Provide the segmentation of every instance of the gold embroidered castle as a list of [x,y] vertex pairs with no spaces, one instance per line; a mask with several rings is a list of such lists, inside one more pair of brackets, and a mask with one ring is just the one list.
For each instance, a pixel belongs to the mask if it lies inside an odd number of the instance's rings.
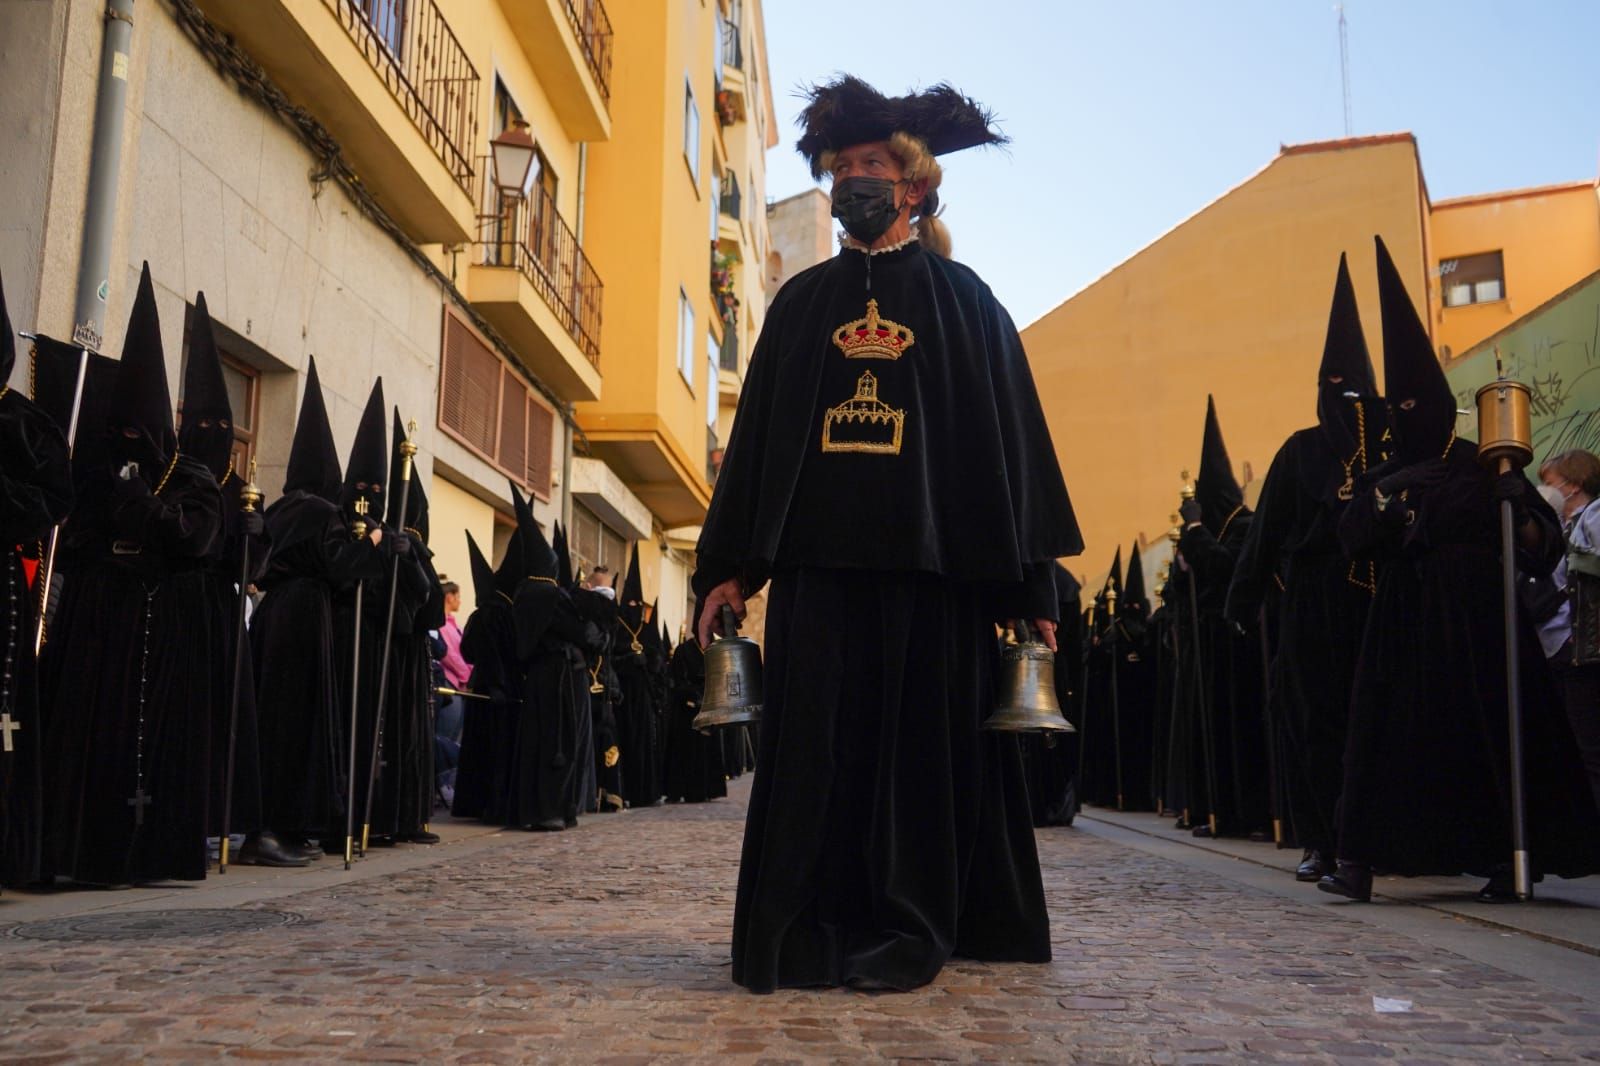
[[822,452],[854,452],[898,455],[901,450],[905,416],[904,410],[894,408],[879,400],[877,393],[878,381],[871,371],[865,371],[858,381],[855,397],[839,405],[828,409],[825,416],[822,439]]
[[840,327],[833,335],[833,342],[847,358],[878,359],[896,360],[915,343],[914,333],[910,328],[880,317],[877,300],[868,299],[866,316]]

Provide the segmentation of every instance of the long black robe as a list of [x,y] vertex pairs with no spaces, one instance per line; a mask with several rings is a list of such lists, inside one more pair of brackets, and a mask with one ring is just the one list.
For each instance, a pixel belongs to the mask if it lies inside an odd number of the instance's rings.
[[[259,733],[255,677],[250,641],[245,640],[239,677],[237,723],[230,721],[238,647],[238,608],[245,591],[238,586],[242,575],[250,584],[262,578],[268,568],[270,536],[246,537],[241,502],[242,481],[231,475],[220,487],[223,506],[223,526],[208,558],[205,575],[212,620],[206,631],[216,642],[213,660],[216,676],[211,729],[214,749],[209,794],[209,836],[220,835],[227,789],[227,757],[230,729],[235,733],[233,791],[228,807],[228,832],[249,834],[264,829]],[[250,572],[244,575],[244,553],[247,540]]]
[[[1340,541],[1356,559],[1376,562],[1377,588],[1355,676],[1338,824],[1340,857],[1403,875],[1486,873],[1510,863],[1512,855],[1504,628],[1500,575],[1499,508],[1491,497],[1492,476],[1478,462],[1475,444],[1457,440],[1447,452],[1448,479],[1378,512],[1373,486],[1398,466],[1386,463],[1356,482],[1355,497],[1340,521]],[[1600,822],[1567,721],[1534,631],[1519,614],[1518,651],[1520,657],[1529,850],[1535,870],[1568,877],[1600,872]],[[1518,543],[1518,567],[1527,574],[1549,574],[1563,543],[1554,515],[1528,482],[1521,504],[1538,524],[1542,549],[1531,553]]]
[[1055,560],[1082,547],[1020,341],[1003,308],[971,270],[914,245],[870,259],[851,250],[794,278],[776,297],[755,350],[723,467],[701,537],[694,586],[699,595],[736,576],[750,593],[773,575],[766,633],[766,700],[733,921],[733,980],[751,989],[860,982],[911,989],[932,979],[952,953],[987,959],[1048,961],[1048,924],[1017,740],[979,732],[993,702],[994,622],[1010,615],[1056,618]]
[[619,619],[612,636],[611,663],[619,683],[612,702],[616,718],[623,794],[630,807],[649,807],[659,802],[663,794],[660,774],[662,737],[659,727],[659,710],[655,697],[655,685],[647,649],[642,647],[644,632],[640,631],[641,652],[632,652],[633,635],[623,619]]
[[708,735],[695,730],[692,723],[700,710],[705,683],[705,661],[703,652],[696,641],[685,641],[673,652],[669,669],[670,684],[666,716],[664,792],[669,801],[702,802],[727,795],[720,730]]
[[1121,810],[1142,811],[1153,809],[1155,802],[1151,772],[1157,702],[1155,632],[1148,618],[1143,615],[1143,607],[1123,609],[1119,604],[1119,616],[1116,626],[1116,640],[1112,649],[1117,659],[1119,748],[1121,753]]
[[1266,475],[1248,536],[1235,569],[1227,607],[1228,617],[1252,627],[1281,577],[1282,588],[1272,669],[1274,720],[1285,754],[1281,775],[1284,805],[1298,843],[1331,859],[1337,846],[1336,807],[1342,784],[1351,692],[1360,646],[1372,600],[1372,563],[1347,559],[1338,538],[1338,522],[1347,503],[1338,497],[1345,471],[1321,427],[1297,431],[1282,445]]
[[472,667],[470,690],[489,699],[467,700],[463,708],[463,726],[455,793],[450,811],[456,817],[494,821],[505,808],[506,779],[503,738],[509,735],[511,722],[522,695],[522,678],[517,658],[515,621],[510,597],[498,592],[486,602],[479,602],[462,633],[461,655]]
[[39,879],[43,825],[42,734],[34,643],[38,598],[23,566],[23,554],[39,559],[38,543],[53,525],[65,518],[73,502],[73,486],[65,439],[47,414],[14,390],[0,395],[0,546],[5,555],[0,586],[5,606],[0,622],[0,659],[5,665],[0,682],[0,798],[0,885],[23,885]]
[[[1072,825],[1079,806],[1076,784],[1079,733],[1043,733],[1021,736],[1020,744],[1027,775],[1027,785],[1033,825]],[[1082,614],[1079,609],[1079,584],[1062,570],[1057,576],[1061,613],[1055,660],[1055,689],[1063,714],[1076,729],[1082,725],[1081,695],[1086,634]]]
[[80,502],[64,532],[60,567],[65,584],[41,665],[41,689],[48,703],[46,810],[50,873],[93,884],[123,884],[170,879],[197,880],[205,878],[208,789],[212,764],[211,718],[217,675],[210,653],[217,642],[200,628],[214,624],[204,562],[222,525],[221,496],[209,468],[179,455],[159,491],[129,498],[114,495],[109,468],[80,483]]
[[374,791],[372,833],[402,840],[422,831],[430,821],[434,796],[433,660],[428,631],[444,625],[443,595],[431,561],[432,555],[419,537],[412,533],[410,554],[400,562],[401,584],[396,607],[380,772]]
[[[314,494],[295,490],[270,505],[264,517],[274,546],[268,569],[258,585],[266,592],[251,623],[252,657],[256,674],[265,827],[285,837],[308,836],[342,841],[347,770],[344,737],[348,729],[349,689],[341,688],[333,610],[333,593],[360,578],[377,581],[383,574],[381,553],[366,540],[356,541],[338,506]],[[375,672],[366,686],[376,686]]]
[[514,607],[517,654],[523,684],[511,739],[511,766],[506,825],[523,828],[559,828],[576,821],[574,779],[578,777],[578,715],[587,710],[588,692],[573,669],[572,649],[585,638],[584,625],[567,595],[552,582],[530,577],[519,589]]
[[1241,513],[1223,525],[1220,538],[1201,525],[1185,531],[1178,548],[1193,570],[1199,615],[1198,652],[1193,668],[1201,673],[1190,704],[1189,805],[1192,820],[1197,824],[1214,814],[1218,834],[1243,835],[1268,829],[1270,821],[1270,785],[1263,684],[1265,667],[1257,634],[1239,633],[1223,614],[1238,554],[1248,538],[1253,516]]

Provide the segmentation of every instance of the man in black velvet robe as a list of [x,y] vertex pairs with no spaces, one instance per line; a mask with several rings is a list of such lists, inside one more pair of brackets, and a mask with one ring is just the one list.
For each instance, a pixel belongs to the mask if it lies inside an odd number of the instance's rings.
[[312,837],[330,852],[343,847],[346,767],[344,743],[349,711],[348,689],[340,690],[332,603],[334,593],[359,577],[381,575],[373,533],[358,542],[339,503],[342,476],[314,359],[310,363],[282,493],[264,514],[273,549],[268,568],[257,584],[265,594],[251,621],[251,647],[256,676],[263,787],[263,823],[284,843],[309,851]]
[[1185,526],[1177,547],[1180,563],[1193,576],[1198,625],[1196,666],[1200,675],[1193,707],[1189,806],[1196,836],[1265,834],[1270,822],[1270,787],[1261,654],[1258,636],[1240,632],[1223,614],[1236,561],[1248,536],[1252,517],[1227,455],[1214,402],[1209,398],[1196,496],[1180,507]]
[[612,664],[620,684],[614,703],[619,736],[622,784],[629,807],[648,807],[659,803],[663,796],[661,747],[662,743],[657,698],[657,681],[647,640],[652,640],[646,620],[637,544],[617,603],[617,622],[612,634]]
[[0,548],[5,552],[0,588],[4,594],[4,613],[0,615],[0,772],[0,886],[26,885],[39,879],[43,825],[41,760],[42,746],[34,642],[39,598],[23,563],[25,554],[37,565],[40,553],[37,546],[53,525],[65,519],[74,498],[67,442],[51,415],[8,385],[15,362],[15,338],[0,286]]
[[980,732],[993,706],[997,621],[1028,618],[1055,647],[1056,558],[1081,551],[1081,542],[1019,337],[998,299],[970,269],[948,259],[948,237],[935,215],[938,154],[998,140],[985,112],[946,86],[891,101],[852,77],[815,90],[801,144],[817,175],[832,172],[834,210],[852,235],[839,255],[794,277],[775,298],[753,356],[725,461],[699,541],[697,634],[704,646],[722,604],[742,613],[744,599],[771,581],[765,640],[765,707],[733,919],[733,980],[755,992],[809,984],[910,989],[931,981],[950,957],[1041,962],[1051,958],[1048,923],[1017,739]]
[[100,436],[104,445],[78,481],[78,504],[64,532],[60,563],[65,585],[40,666],[49,726],[46,738],[48,873],[98,885],[205,878],[208,791],[212,754],[211,707],[225,695],[217,690],[211,603],[205,579],[206,560],[222,525],[222,500],[210,469],[178,452],[153,287],[147,265],[141,276],[113,393],[102,425],[80,424],[80,435]]
[[1318,426],[1296,432],[1281,447],[1268,470],[1229,593],[1227,615],[1239,626],[1253,629],[1275,584],[1283,586],[1272,669],[1275,725],[1283,761],[1280,786],[1294,834],[1304,851],[1297,877],[1312,882],[1331,871],[1337,840],[1334,820],[1342,783],[1351,687],[1374,588],[1372,563],[1347,560],[1338,539],[1338,522],[1354,493],[1355,480],[1387,458],[1384,437],[1389,417],[1377,389],[1345,256],[1341,255],[1318,382]]
[[[264,825],[254,677],[248,641],[244,645],[244,661],[239,665],[237,721],[232,714],[237,652],[241,577],[251,584],[265,572],[270,544],[260,511],[242,512],[241,492],[249,472],[233,468],[233,416],[204,293],[197,295],[189,327],[189,350],[185,368],[179,448],[184,455],[205,464],[217,481],[223,500],[222,527],[207,558],[203,573],[211,615],[201,632],[213,645],[208,654],[216,674],[214,685],[219,695],[212,708],[211,728],[213,751],[208,798],[209,817],[208,836],[220,836],[226,806],[229,834],[245,834],[245,844],[236,857],[239,863],[283,867],[305,866],[310,860],[310,851],[283,845]],[[228,791],[230,731],[233,749],[231,796]],[[250,574],[242,573],[248,545]]]
[[[1404,875],[1490,874],[1481,899],[1512,899],[1512,842],[1505,630],[1501,591],[1500,502],[1512,502],[1518,569],[1530,575],[1549,574],[1562,551],[1563,538],[1557,518],[1521,471],[1493,475],[1480,463],[1475,444],[1456,438],[1455,398],[1398,271],[1380,239],[1377,244],[1385,372],[1395,456],[1358,479],[1339,526],[1340,542],[1361,563],[1374,563],[1377,587],[1355,677],[1339,809],[1337,870],[1317,883],[1325,891],[1361,901],[1370,898],[1373,868]],[[1575,877],[1600,872],[1600,818],[1533,626],[1519,613],[1517,638],[1521,672],[1528,845],[1534,871]]]

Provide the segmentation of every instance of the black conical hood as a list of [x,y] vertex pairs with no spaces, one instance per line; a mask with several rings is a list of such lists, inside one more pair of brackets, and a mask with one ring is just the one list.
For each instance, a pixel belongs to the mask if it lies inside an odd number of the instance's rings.
[[1132,546],[1125,578],[1121,610],[1142,617],[1148,614],[1148,602],[1146,594],[1141,551],[1136,541]]
[[[1054,574],[1058,603],[1064,606],[1070,605],[1072,615],[1079,614],[1082,588],[1079,581],[1061,564],[1057,561]],[[1065,609],[1062,613],[1063,622],[1069,616]]]
[[220,482],[230,470],[233,444],[233,415],[204,293],[197,294],[190,322],[188,353],[182,396],[182,425],[179,436],[180,448],[183,453],[205,464]]
[[1122,563],[1120,545],[1115,551],[1112,565],[1107,578],[1107,586],[1116,592],[1120,601],[1123,587],[1122,576]]
[[557,566],[557,581],[562,588],[571,589],[575,584],[570,552],[566,532],[561,523],[557,521],[554,526],[554,548]]
[[[115,393],[110,400],[107,420],[116,431],[136,430],[143,439],[144,444],[113,442],[113,457],[165,463],[176,447],[171,400],[156,301],[148,263],[144,263],[125,337]],[[160,478],[159,471],[149,476]]]
[[1244,504],[1243,492],[1234,475],[1223,439],[1213,397],[1209,396],[1198,479],[1196,483],[1196,497],[1202,508],[1202,522],[1215,535],[1220,536],[1228,521]]
[[1318,396],[1317,409],[1319,424],[1341,457],[1350,454],[1358,444],[1359,430],[1354,401],[1378,396],[1377,384],[1360,317],[1346,256],[1341,254],[1327,327],[1324,350],[1318,375]]
[[405,515],[399,515],[401,487],[399,480],[404,467],[401,446],[408,438],[407,428],[401,419],[398,407],[392,409],[393,417],[391,443],[390,469],[396,482],[385,489],[388,500],[386,521],[393,528],[402,528],[412,531],[426,544],[429,536],[429,519],[428,502],[414,458]]
[[0,388],[4,388],[8,382],[15,363],[16,352],[15,337],[6,304],[3,283],[3,276],[0,276]]
[[629,567],[620,597],[620,601],[623,606],[631,604],[643,604],[643,595],[638,545],[636,541],[632,550]]
[[1385,383],[1397,453],[1407,463],[1442,456],[1456,421],[1455,398],[1432,347],[1427,331],[1411,300],[1399,272],[1381,237],[1375,237],[1384,347]]
[[528,511],[528,506],[514,482],[509,482],[516,525],[507,543],[505,554],[495,574],[496,588],[507,595],[512,594],[525,578],[527,573],[523,548],[523,514]]
[[493,568],[479,547],[469,530],[466,534],[469,556],[469,563],[476,607],[481,608],[488,606],[494,599],[496,594],[496,576]]
[[357,499],[366,499],[368,507],[368,521],[375,524],[383,521],[385,515],[388,472],[388,455],[385,429],[382,419],[382,410],[385,405],[381,377],[374,382],[351,448],[345,472],[341,506],[351,514]]
[[555,554],[534,516],[529,504],[513,486],[515,507],[520,535],[521,552],[524,566],[524,576],[554,579],[557,571]]
[[285,493],[300,491],[317,496],[331,503],[339,502],[343,477],[314,358],[310,357],[304,394],[301,402],[283,488]]

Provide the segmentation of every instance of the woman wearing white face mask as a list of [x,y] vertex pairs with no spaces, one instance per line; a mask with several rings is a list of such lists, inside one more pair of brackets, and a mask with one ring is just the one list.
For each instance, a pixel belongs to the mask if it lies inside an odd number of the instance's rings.
[[[1540,467],[1541,493],[1561,517],[1567,541],[1567,551],[1551,577],[1566,595],[1558,611],[1540,626],[1540,639],[1563,688],[1566,710],[1596,801],[1600,805],[1600,634],[1574,622],[1573,596],[1587,594],[1590,587],[1600,591],[1600,507],[1591,506],[1600,494],[1600,458],[1589,452],[1574,448],[1547,459]],[[1579,582],[1589,583],[1587,588],[1576,588]]]

